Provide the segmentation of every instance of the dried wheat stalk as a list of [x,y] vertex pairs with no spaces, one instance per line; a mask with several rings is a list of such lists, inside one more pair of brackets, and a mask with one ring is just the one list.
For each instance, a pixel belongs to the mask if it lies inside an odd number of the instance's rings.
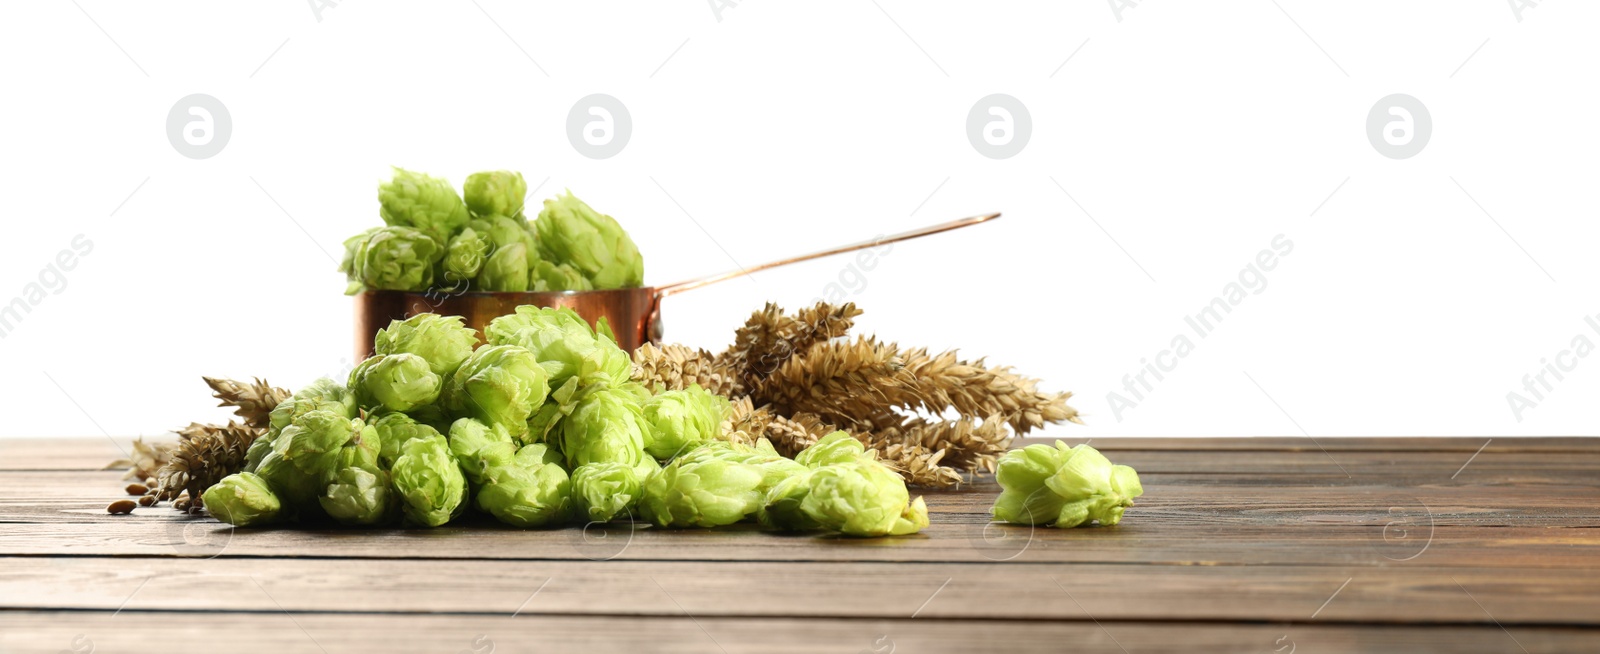
[[[1016,374],[1008,367],[988,367],[982,359],[968,363],[951,351],[931,356],[925,348],[907,350],[869,337],[841,341],[861,313],[854,305],[820,303],[789,316],[772,303],[757,311],[736,331],[734,344],[717,356],[680,346],[645,346],[635,353],[634,379],[659,390],[681,388],[694,382],[734,399],[723,432],[730,441],[752,443],[763,437],[789,457],[837,428],[845,428],[916,485],[945,486],[961,483],[961,471],[993,471],[997,457],[1010,447],[1011,439],[1049,423],[1080,422],[1077,412],[1065,403],[1071,394],[1038,392],[1036,380]],[[956,419],[918,417],[916,412],[939,416],[954,410]]]

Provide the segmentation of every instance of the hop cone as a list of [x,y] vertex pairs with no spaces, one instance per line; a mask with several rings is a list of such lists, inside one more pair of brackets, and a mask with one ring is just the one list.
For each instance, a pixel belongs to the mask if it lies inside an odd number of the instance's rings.
[[477,172],[468,176],[463,186],[463,191],[465,203],[472,214],[479,216],[516,216],[522,212],[527,190],[527,185],[521,173],[509,171]]
[[562,196],[546,201],[534,224],[537,233],[540,257],[558,263],[568,264],[584,274],[598,290],[641,286],[643,279],[643,262],[636,245],[614,218],[597,212],[568,192]]
[[450,183],[442,179],[396,167],[391,180],[379,186],[380,215],[387,225],[415,228],[429,235],[442,245],[468,221],[469,217],[466,205]]

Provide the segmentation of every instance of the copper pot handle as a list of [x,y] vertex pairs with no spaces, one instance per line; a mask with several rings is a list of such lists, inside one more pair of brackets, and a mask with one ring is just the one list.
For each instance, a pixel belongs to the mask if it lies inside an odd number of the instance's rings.
[[1000,217],[1000,212],[969,217],[860,242],[778,260],[757,265],[670,284],[656,288],[656,297],[659,298],[773,268],[823,257],[911,239],[978,224]]

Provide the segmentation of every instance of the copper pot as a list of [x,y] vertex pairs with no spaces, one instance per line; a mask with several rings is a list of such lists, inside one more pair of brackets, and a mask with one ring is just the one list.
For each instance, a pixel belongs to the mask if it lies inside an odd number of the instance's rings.
[[662,286],[590,291],[538,292],[463,292],[435,289],[423,292],[401,291],[367,291],[357,295],[355,305],[355,352],[358,361],[373,355],[373,339],[377,332],[394,321],[425,313],[463,316],[466,326],[478,330],[481,337],[490,321],[524,305],[572,309],[593,325],[603,317],[616,335],[619,346],[630,352],[646,342],[659,342],[662,336],[660,309],[661,299],[670,295],[779,266],[910,239],[977,224],[999,217],[999,212],[967,218],[745,268]]

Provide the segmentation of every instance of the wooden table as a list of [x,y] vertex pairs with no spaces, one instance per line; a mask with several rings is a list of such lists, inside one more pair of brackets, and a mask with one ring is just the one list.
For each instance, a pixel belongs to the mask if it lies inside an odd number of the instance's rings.
[[119,452],[108,439],[0,441],[0,652],[469,652],[475,654],[542,651],[807,652],[1049,651],[1054,652],[1598,652],[1600,636],[1600,439],[1335,439],[1109,439],[1093,442],[1113,459],[1138,468],[1147,492],[1120,527],[1059,530],[989,525],[986,511],[998,489],[987,478],[959,491],[927,494],[933,524],[919,537],[868,540],[769,534],[748,526],[707,532],[638,529],[517,531],[479,523],[430,531],[238,530],[163,508],[110,517],[103,508],[120,494],[119,473],[97,470]]

